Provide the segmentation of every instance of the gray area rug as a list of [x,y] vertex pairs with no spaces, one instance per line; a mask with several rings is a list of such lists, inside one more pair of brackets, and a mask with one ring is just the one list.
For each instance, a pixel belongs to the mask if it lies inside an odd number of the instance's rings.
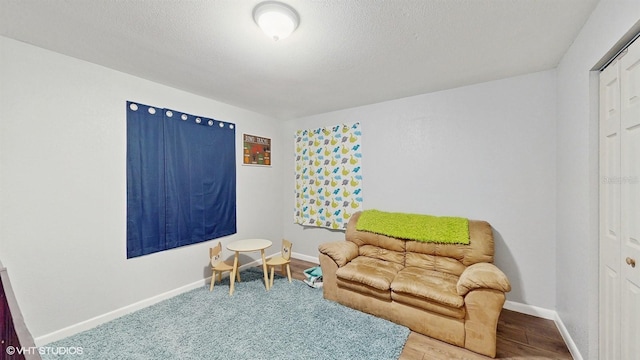
[[210,293],[207,285],[114,320],[89,330],[47,345],[48,348],[65,347],[82,347],[82,354],[57,355],[45,354],[42,359],[226,359],[397,359],[410,332],[408,328],[346,307],[322,298],[322,290],[309,287],[301,281],[293,280],[290,284],[286,278],[279,277],[274,280],[274,286],[269,292],[265,291],[262,272],[254,268],[241,272],[242,283],[236,283],[234,295],[229,297],[229,278],[224,278]]

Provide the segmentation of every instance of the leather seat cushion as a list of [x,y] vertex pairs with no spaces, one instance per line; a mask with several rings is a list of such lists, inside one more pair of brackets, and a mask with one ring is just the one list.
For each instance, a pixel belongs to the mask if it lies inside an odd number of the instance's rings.
[[426,310],[431,312],[450,317],[460,319],[465,319],[466,311],[465,307],[457,308],[452,307],[435,302],[422,297],[419,298],[405,293],[398,293],[391,291],[391,299],[396,302],[402,303]]
[[[358,256],[346,265],[340,268],[335,272],[338,279],[362,284],[383,291],[389,291],[392,283],[399,271],[403,269],[403,265],[396,263],[364,256]],[[454,290],[455,292],[455,283]]]
[[391,284],[392,291],[399,294],[406,294],[416,298],[421,298],[453,308],[460,308],[464,306],[464,301],[463,297],[457,294],[456,286],[459,278],[451,274],[415,267],[407,267],[398,272]]

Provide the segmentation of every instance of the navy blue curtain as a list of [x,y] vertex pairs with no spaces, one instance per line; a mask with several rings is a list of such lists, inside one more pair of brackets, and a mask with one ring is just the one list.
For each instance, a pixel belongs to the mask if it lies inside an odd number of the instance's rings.
[[135,103],[127,102],[127,257],[129,258],[196,243],[236,233],[235,125],[229,123],[191,115],[168,109],[161,109]]

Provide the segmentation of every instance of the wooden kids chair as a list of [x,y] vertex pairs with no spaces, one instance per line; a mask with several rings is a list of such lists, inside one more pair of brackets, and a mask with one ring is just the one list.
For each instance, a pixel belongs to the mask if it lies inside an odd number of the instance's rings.
[[290,261],[291,257],[291,253],[292,243],[284,239],[282,240],[281,255],[272,257],[266,261],[267,267],[271,269],[270,276],[270,286],[273,286],[274,278],[274,269],[277,265],[281,267],[281,272],[284,276],[284,270],[286,265],[287,276],[290,283],[291,282]]
[[[222,251],[222,247],[219,241],[216,246],[210,249],[210,258],[212,273],[210,291],[212,291],[215,283],[216,273],[217,273],[218,279],[221,283],[222,277],[222,273],[227,271],[231,274],[233,269],[233,265],[221,260]],[[236,274],[236,278],[239,283],[240,280],[239,270]]]

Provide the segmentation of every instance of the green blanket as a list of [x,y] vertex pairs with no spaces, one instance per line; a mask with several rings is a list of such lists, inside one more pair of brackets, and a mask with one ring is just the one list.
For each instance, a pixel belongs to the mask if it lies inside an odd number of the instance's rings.
[[423,242],[429,242],[453,244],[469,244],[469,236],[468,219],[457,217],[442,217],[404,213],[396,213],[384,212],[376,210],[365,210],[362,213],[356,225],[357,230],[365,231],[398,238],[418,241]]

